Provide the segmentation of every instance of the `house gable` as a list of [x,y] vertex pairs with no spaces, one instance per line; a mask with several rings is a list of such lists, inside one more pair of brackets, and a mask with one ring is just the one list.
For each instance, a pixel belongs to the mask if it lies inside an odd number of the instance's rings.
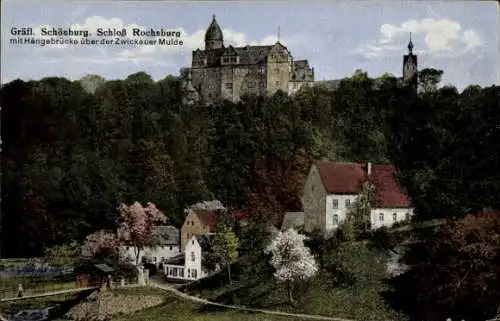
[[189,210],[183,225],[181,229],[181,251],[183,251],[188,241],[192,236],[197,235],[202,235],[207,233],[205,225],[200,219],[198,215],[195,211]]

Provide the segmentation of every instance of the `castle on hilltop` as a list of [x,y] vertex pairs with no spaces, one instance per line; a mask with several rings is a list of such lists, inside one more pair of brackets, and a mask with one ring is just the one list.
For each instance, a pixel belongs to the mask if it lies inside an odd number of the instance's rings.
[[[242,47],[224,46],[223,33],[214,16],[205,34],[205,46],[204,50],[197,49],[192,52],[192,62],[191,67],[181,69],[181,76],[184,94],[183,103],[189,105],[200,101],[208,105],[219,100],[230,100],[237,103],[244,94],[265,96],[271,95],[280,90],[291,95],[304,86],[320,85],[334,91],[338,86],[341,79],[315,82],[314,75],[314,69],[309,66],[308,60],[294,60],[289,50],[278,40],[274,45],[260,46],[246,46]],[[410,32],[410,40],[408,44],[408,54],[403,56],[403,73],[398,82],[404,86],[410,86],[417,90],[418,78],[417,56],[413,52],[413,45]]]
[[304,86],[312,86],[314,82],[314,68],[310,68],[308,60],[294,60],[289,50],[278,40],[274,45],[262,46],[248,46],[242,47],[224,46],[223,33],[214,16],[205,34],[205,50],[196,49],[192,54],[192,62],[191,67],[181,69],[181,77],[183,81],[184,92],[183,103],[192,104],[199,100],[207,104],[226,99],[237,103],[244,94],[255,95],[271,95],[280,90],[286,93],[291,94],[297,91]]

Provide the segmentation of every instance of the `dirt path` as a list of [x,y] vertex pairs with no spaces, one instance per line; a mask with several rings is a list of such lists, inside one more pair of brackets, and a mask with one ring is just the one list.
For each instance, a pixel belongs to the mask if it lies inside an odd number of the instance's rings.
[[339,318],[329,317],[317,315],[297,314],[278,311],[267,310],[261,309],[248,308],[239,306],[227,305],[213,302],[203,299],[188,295],[173,288],[167,285],[158,283],[156,280],[150,280],[149,284],[153,287],[163,290],[168,291],[178,296],[194,302],[215,306],[236,310],[252,312],[256,312],[265,314],[283,316],[294,317],[306,319],[317,320],[344,321],[355,321],[353,320]]

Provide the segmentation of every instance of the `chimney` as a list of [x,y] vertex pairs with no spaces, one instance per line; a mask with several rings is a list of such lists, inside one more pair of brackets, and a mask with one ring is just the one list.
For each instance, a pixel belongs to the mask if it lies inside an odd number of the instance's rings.
[[367,164],[367,176],[371,176],[372,170],[372,164],[373,163],[369,162]]

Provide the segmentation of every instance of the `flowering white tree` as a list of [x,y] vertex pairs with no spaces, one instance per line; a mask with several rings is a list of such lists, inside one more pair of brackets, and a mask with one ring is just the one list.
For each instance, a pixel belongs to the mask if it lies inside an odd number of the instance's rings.
[[288,291],[288,295],[290,303],[294,302],[292,291],[292,283],[300,280],[304,280],[308,279],[316,274],[318,270],[317,264],[309,249],[304,245],[304,241],[308,238],[304,235],[300,234],[293,228],[283,232],[279,232],[276,236],[266,248],[265,253],[271,253],[272,257],[270,263],[276,270],[274,276],[278,282],[287,282]]
[[159,241],[159,236],[154,228],[156,223],[165,223],[167,220],[166,216],[160,211],[156,207],[153,203],[148,203],[146,207],[143,207],[138,201],[129,206],[122,204],[120,205],[119,210],[122,218],[122,222],[118,230],[118,236],[121,241],[129,243],[134,247],[136,264],[139,264],[140,252],[144,247],[155,247]]
[[212,211],[221,210],[225,210],[225,208],[220,200],[213,200],[211,201],[204,201],[196,203],[187,208],[186,211],[193,210],[203,210]]

